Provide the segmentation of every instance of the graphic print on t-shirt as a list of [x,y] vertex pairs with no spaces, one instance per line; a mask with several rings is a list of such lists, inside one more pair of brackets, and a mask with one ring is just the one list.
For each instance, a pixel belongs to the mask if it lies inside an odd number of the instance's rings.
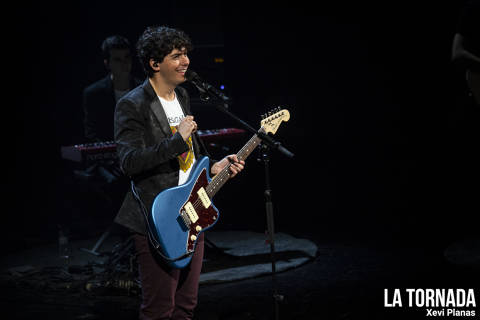
[[[159,98],[166,115],[168,122],[173,134],[177,132],[178,125],[185,116],[182,109],[176,96],[172,101],[168,101],[160,97]],[[195,161],[195,156],[193,151],[192,142],[192,137],[190,136],[186,142],[189,148],[189,150],[177,157],[180,166],[179,173],[179,180],[178,184],[180,185],[186,182],[189,176],[191,170]]]
[[[188,170],[191,166],[193,162],[194,156],[192,145],[192,137],[190,136],[186,142],[189,147],[189,151],[185,152],[177,157],[179,162],[180,168],[183,172],[187,172]],[[171,126],[172,133],[174,134],[178,131],[176,126]]]

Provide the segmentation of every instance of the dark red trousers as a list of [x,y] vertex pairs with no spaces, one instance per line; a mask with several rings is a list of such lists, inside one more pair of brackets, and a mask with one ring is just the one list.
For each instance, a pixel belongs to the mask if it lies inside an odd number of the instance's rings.
[[204,236],[202,232],[197,242],[195,252],[189,265],[182,269],[176,269],[168,267],[161,258],[155,253],[155,249],[150,248],[148,237],[138,234],[134,236],[135,242],[139,272],[142,289],[142,300],[139,318],[141,320],[179,320],[192,319],[195,307],[197,305],[199,281],[204,252]]

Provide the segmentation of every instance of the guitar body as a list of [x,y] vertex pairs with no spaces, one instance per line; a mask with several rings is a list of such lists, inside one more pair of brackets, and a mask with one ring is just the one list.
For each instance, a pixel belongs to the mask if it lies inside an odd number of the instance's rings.
[[[209,157],[202,157],[195,164],[185,184],[164,190],[155,197],[152,207],[151,213],[148,217],[148,231],[152,242],[157,242],[154,246],[162,253],[167,264],[174,268],[184,268],[190,263],[192,254],[194,252],[198,237],[205,231],[209,229],[218,221],[219,212],[210,200],[230,177],[230,164],[225,165],[211,180],[209,173]],[[259,133],[265,134],[270,133],[274,134],[283,121],[288,121],[290,117],[288,110],[277,108],[274,113],[270,112],[261,122]],[[238,160],[245,160],[248,156],[260,143],[261,139],[255,134],[237,154]]]
[[[158,194],[154,200],[149,223],[151,227],[150,233],[158,242],[161,248],[162,254],[170,259],[175,259],[189,253],[194,251],[197,240],[201,233],[209,229],[218,221],[219,213],[214,205],[202,196],[208,184],[211,180],[209,173],[209,157],[202,157],[196,162],[188,180],[182,185],[167,189]],[[184,268],[191,262],[191,254],[185,257],[174,261],[166,261],[171,267],[178,268]]]

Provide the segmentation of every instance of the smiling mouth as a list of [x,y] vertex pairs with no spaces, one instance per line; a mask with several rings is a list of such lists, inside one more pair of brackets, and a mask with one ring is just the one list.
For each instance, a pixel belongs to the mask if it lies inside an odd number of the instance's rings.
[[183,68],[185,69],[179,69],[176,71],[182,74],[185,74],[187,70],[187,68]]

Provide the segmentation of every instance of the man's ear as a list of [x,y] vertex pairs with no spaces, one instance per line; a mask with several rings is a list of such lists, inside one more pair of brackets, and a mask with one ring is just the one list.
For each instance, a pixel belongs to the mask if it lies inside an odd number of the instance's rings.
[[107,70],[110,70],[109,63],[108,59],[104,59],[103,62]]
[[150,59],[149,62],[150,67],[155,71],[159,71],[160,69],[159,63],[153,59]]

